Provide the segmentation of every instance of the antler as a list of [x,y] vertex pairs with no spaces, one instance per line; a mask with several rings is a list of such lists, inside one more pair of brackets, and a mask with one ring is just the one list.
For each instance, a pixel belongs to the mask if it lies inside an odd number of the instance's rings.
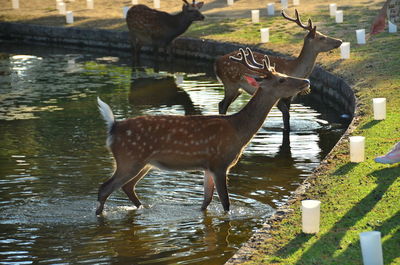
[[182,0],[185,4],[189,6],[190,5],[194,7],[196,4],[195,0],[192,1],[192,4],[189,4],[187,0]]
[[[264,56],[263,63],[262,65],[256,62],[254,58],[254,56],[250,48],[247,47],[246,49],[248,53],[247,56],[245,52],[242,48],[239,49],[240,53],[240,57],[229,56],[230,59],[234,61],[238,62],[244,65],[251,70],[256,72],[265,74],[266,73],[273,72],[273,68],[270,65],[270,61],[267,55]],[[250,57],[251,63],[247,60],[248,55]]]
[[313,24],[311,18],[309,18],[307,26],[302,23],[299,16],[297,9],[295,9],[295,11],[296,19],[290,17],[286,14],[284,10],[282,10],[282,13],[281,13],[284,18],[290,21],[294,22],[298,25],[304,29],[308,30],[309,31],[313,30]]
[[187,5],[191,5],[186,1],[188,0],[181,0]]

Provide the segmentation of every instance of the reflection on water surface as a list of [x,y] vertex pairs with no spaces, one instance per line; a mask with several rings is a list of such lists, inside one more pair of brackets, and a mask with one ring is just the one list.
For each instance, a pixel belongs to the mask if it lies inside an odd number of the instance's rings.
[[[2,44],[0,52],[0,143],[2,147],[0,154],[0,254],[2,262],[20,264],[36,262],[47,264],[73,264],[77,263],[104,264],[114,263],[129,264],[222,264],[239,248],[273,211],[275,207],[283,203],[291,193],[314,169],[340,136],[342,130],[332,126],[335,121],[321,122],[326,116],[317,111],[318,107],[310,107],[301,103],[292,104],[292,134],[282,136],[282,121],[279,110],[273,109],[267,121],[248,147],[239,163],[230,173],[229,188],[232,204],[230,213],[225,215],[216,195],[206,214],[199,211],[203,196],[202,172],[176,172],[152,171],[137,185],[137,192],[145,205],[145,209],[135,210],[122,192],[117,192],[107,201],[104,217],[96,218],[95,213],[98,186],[113,172],[113,161],[105,146],[106,130],[96,107],[95,98],[99,96],[112,107],[117,118],[151,114],[217,114],[218,103],[223,97],[223,88],[209,72],[212,66],[206,63],[178,62],[168,68],[161,64],[159,73],[146,66],[133,68],[119,56],[47,48],[29,47],[29,51],[23,47],[9,46]],[[231,112],[238,111],[248,100],[250,96],[244,95],[231,106]],[[181,72],[183,83],[177,84],[171,71]]]

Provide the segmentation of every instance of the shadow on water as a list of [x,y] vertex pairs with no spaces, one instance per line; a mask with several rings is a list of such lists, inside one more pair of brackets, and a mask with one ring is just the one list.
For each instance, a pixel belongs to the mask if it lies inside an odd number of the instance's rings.
[[[9,263],[74,263],[83,262],[101,264],[169,264],[173,263],[204,264],[222,264],[240,247],[273,211],[273,207],[279,206],[314,169],[340,136],[337,129],[333,130],[329,118],[326,124],[318,121],[323,114],[300,102],[293,104],[293,131],[289,134],[282,134],[282,116],[274,107],[265,123],[246,149],[238,165],[231,170],[229,185],[232,211],[225,215],[216,195],[205,214],[200,211],[203,195],[203,172],[169,172],[153,170],[139,183],[136,192],[146,207],[137,211],[122,192],[116,192],[109,200],[102,218],[96,218],[95,211],[98,187],[113,173],[113,159],[105,147],[106,130],[95,104],[97,95],[110,105],[117,119],[141,115],[177,114],[181,115],[198,114],[208,115],[218,113],[218,102],[223,98],[223,87],[215,80],[210,62],[177,59],[173,64],[160,60],[156,70],[152,66],[152,58],[142,57],[141,64],[132,68],[130,59],[118,54],[44,47],[9,45],[1,45],[0,61],[0,144],[3,148],[0,154],[0,253],[2,261]],[[231,107],[231,113],[238,112],[250,97],[243,94]]]

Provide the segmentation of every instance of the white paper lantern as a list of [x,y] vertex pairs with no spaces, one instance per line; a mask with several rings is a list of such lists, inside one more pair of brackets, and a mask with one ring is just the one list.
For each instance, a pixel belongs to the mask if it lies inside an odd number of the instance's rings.
[[261,39],[261,43],[265,43],[269,42],[269,28],[262,28],[260,29]]
[[321,202],[317,200],[304,200],[300,203],[302,203],[301,207],[302,211],[302,231],[305,233],[317,233],[319,232],[320,220],[320,206]]
[[94,0],[87,0],[87,9],[94,9]]
[[332,3],[329,5],[330,15],[331,17],[335,17],[336,15],[337,8],[337,4],[336,3]]
[[154,8],[160,8],[161,7],[160,4],[160,0],[153,0],[154,2]]
[[356,30],[357,43],[360,44],[364,44],[366,43],[365,34],[365,29],[360,29]]
[[344,59],[349,59],[350,57],[350,42],[343,42],[340,47],[341,54],[341,58]]
[[388,23],[388,27],[389,29],[388,28],[389,33],[396,33],[397,31],[397,25],[389,21]]
[[259,10],[251,10],[252,23],[259,23]]
[[335,19],[336,23],[343,23],[343,11],[341,10],[337,10],[336,13],[336,17]]
[[383,265],[383,257],[381,239],[381,233],[378,231],[373,231],[369,232],[364,232],[360,233],[360,243],[362,252],[363,262],[364,265]]
[[282,9],[287,9],[288,7],[288,0],[281,0],[281,5]]
[[268,15],[270,16],[274,16],[275,14],[275,7],[274,3],[268,3],[267,8],[268,6]]
[[15,9],[19,9],[19,0],[12,0],[12,8]]
[[349,136],[350,144],[350,161],[358,163],[358,162],[362,162],[364,161],[365,145],[365,137],[361,136],[351,136],[350,138]]
[[72,11],[67,11],[66,14],[66,23],[68,24],[72,24],[74,22],[73,13]]
[[374,119],[377,120],[384,120],[386,117],[386,98],[373,98],[373,105]]
[[126,18],[127,17],[127,13],[128,13],[130,7],[128,6],[124,6],[123,9],[123,18]]

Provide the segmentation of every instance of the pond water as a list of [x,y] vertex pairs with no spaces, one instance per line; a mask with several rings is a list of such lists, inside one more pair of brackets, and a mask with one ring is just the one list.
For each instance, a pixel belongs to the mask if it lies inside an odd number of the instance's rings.
[[[106,129],[97,108],[95,98],[99,96],[110,105],[118,119],[140,115],[177,114],[217,114],[219,102],[223,96],[223,87],[214,79],[211,63],[180,60],[162,63],[156,68],[145,60],[141,67],[131,67],[129,58],[124,55],[58,48],[10,45],[2,43],[0,49],[0,264],[27,264],[39,262],[43,264],[224,264],[276,208],[283,203],[297,187],[313,170],[341,136],[344,126],[339,123],[339,118],[313,100],[292,104],[292,132],[285,137],[282,133],[282,119],[279,111],[274,108],[264,125],[247,148],[237,166],[232,169],[229,178],[229,190],[231,198],[231,213],[224,213],[216,195],[207,212],[200,212],[203,190],[201,172],[167,172],[152,170],[137,186],[137,194],[145,205],[145,209],[135,210],[122,191],[115,192],[107,202],[103,216],[96,218],[95,213],[98,187],[113,173],[113,159],[105,146]],[[250,98],[244,94],[230,107],[230,112],[238,111]],[[183,83],[177,85],[175,80],[183,77]]]

